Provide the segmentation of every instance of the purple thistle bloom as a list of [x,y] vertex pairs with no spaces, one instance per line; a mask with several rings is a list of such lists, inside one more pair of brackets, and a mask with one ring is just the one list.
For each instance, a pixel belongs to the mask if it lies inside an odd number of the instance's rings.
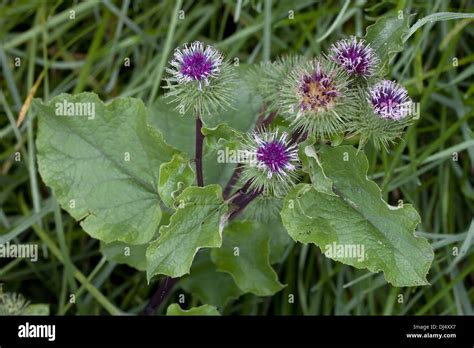
[[363,39],[357,40],[356,36],[349,39],[340,40],[331,46],[330,51],[330,55],[331,59],[343,67],[349,74],[365,77],[369,77],[373,75],[378,64],[379,60],[375,52]]
[[174,57],[170,64],[175,68],[175,70],[169,69],[168,70],[176,79],[177,83],[187,83],[193,81],[198,81],[198,86],[200,90],[202,87],[202,82],[209,86],[209,78],[214,77],[220,72],[220,68],[222,64],[223,58],[222,54],[211,46],[208,45],[204,50],[203,42],[196,41],[189,46],[185,44],[183,49],[175,48]]
[[191,55],[187,55],[183,57],[183,62],[180,68],[180,72],[184,75],[189,77],[195,80],[201,80],[205,78],[209,75],[212,70],[212,64],[211,59],[207,57],[201,52],[196,52]]
[[289,159],[288,152],[284,144],[279,142],[270,142],[262,145],[257,151],[257,159],[261,165],[265,165],[268,169],[269,173],[277,172],[289,164]]
[[407,116],[410,112],[412,103],[405,88],[397,84],[395,81],[383,80],[369,89],[368,100],[372,108],[376,114],[385,119],[399,120]]
[[288,133],[283,133],[279,139],[278,137],[278,133],[260,133],[256,132],[252,135],[256,145],[254,152],[252,151],[255,155],[254,160],[256,163],[258,169],[266,172],[268,178],[272,178],[275,174],[281,179],[287,176],[289,171],[294,171],[296,166],[292,163],[298,160],[296,144],[289,144],[287,140]]
[[304,75],[301,78],[299,86],[300,106],[300,114],[306,110],[310,110],[316,112],[322,110],[320,109],[327,110],[334,104],[335,100],[340,94],[336,86],[334,79],[328,74],[322,70],[321,66],[318,62],[313,73]]
[[287,132],[280,133],[279,130],[271,131],[263,129],[259,129],[251,133],[246,135],[242,143],[243,156],[240,161],[243,165],[241,176],[241,181],[250,183],[249,190],[257,190],[263,192],[264,195],[271,194],[275,196],[284,196],[295,183],[298,176],[299,161],[298,156],[298,146],[290,140],[289,141]]

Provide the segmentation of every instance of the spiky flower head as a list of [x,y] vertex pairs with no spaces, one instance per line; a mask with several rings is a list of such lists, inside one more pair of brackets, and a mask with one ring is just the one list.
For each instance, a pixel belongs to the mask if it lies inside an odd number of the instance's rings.
[[386,119],[399,120],[406,117],[410,111],[412,103],[405,88],[397,84],[395,81],[383,80],[369,89],[369,102],[375,113],[381,117]]
[[371,140],[378,149],[382,146],[386,149],[395,139],[400,137],[405,127],[407,126],[418,116],[416,106],[409,97],[406,89],[393,81],[383,80],[366,90],[359,90],[360,100],[360,108],[351,122],[351,131],[356,134],[360,134],[360,143],[364,145],[367,141]]
[[299,166],[298,153],[297,145],[291,142],[286,132],[270,131],[261,129],[249,134],[243,142],[243,153],[245,153],[241,178],[244,182],[251,181],[250,189],[258,190],[262,191],[264,195],[273,195],[278,197],[284,195],[295,183]]
[[351,115],[355,106],[355,95],[349,87],[350,79],[347,73],[333,62],[322,59],[300,64],[292,70],[287,79],[283,84],[280,90],[280,97],[282,110],[291,122],[291,127],[316,136],[329,136],[345,130],[347,118]]
[[225,62],[222,53],[209,45],[205,46],[202,42],[196,41],[189,45],[185,44],[181,47],[176,48],[172,59],[169,66],[166,70],[170,75],[166,80],[168,84],[164,87],[168,89],[167,97],[173,97],[172,102],[178,103],[177,107],[183,114],[191,108],[196,112],[201,114],[205,112],[209,114],[216,109],[230,107],[233,91],[232,86],[235,80],[232,68],[229,63]]
[[352,37],[349,39],[342,39],[333,44],[330,48],[330,58],[346,70],[350,75],[360,77],[367,78],[373,76],[377,69],[379,62],[379,58],[375,52],[365,40]]
[[203,42],[195,41],[189,47],[186,43],[182,49],[176,47],[174,54],[174,58],[169,64],[176,69],[168,69],[169,72],[175,77],[177,82],[184,84],[194,81],[197,81],[198,88],[202,90],[202,84],[209,85],[209,80],[216,77],[219,73],[223,62],[223,58],[222,54],[211,46],[204,47]]
[[289,73],[294,67],[309,60],[303,56],[286,56],[284,57],[278,57],[274,62],[263,62],[249,69],[245,76],[252,93],[256,95],[262,96],[265,106],[267,111],[276,111],[279,106],[278,98],[274,98],[278,94],[282,83],[286,80]]

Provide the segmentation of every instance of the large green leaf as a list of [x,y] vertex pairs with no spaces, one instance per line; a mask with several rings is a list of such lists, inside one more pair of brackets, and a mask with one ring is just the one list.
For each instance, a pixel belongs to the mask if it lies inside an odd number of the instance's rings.
[[[80,220],[82,228],[93,237],[108,243],[116,241],[120,241],[130,244],[142,244],[148,241],[154,236],[161,217],[160,200],[157,190],[160,165],[170,160],[177,151],[165,143],[161,134],[146,124],[148,110],[141,100],[132,98],[119,98],[106,105],[94,93],[82,93],[74,96],[63,94],[56,97],[46,104],[35,100],[35,105],[38,112],[39,126],[37,142],[39,171],[44,181],[53,191],[63,209],[69,212],[76,220]],[[89,107],[94,111],[94,115],[89,117],[76,115],[80,110],[73,110],[74,116],[58,116],[55,109],[64,104],[74,107]]]
[[158,98],[156,102],[151,107],[151,114],[149,120],[150,125],[161,131],[166,142],[176,148],[188,154],[189,159],[194,157],[195,137],[195,121],[193,116],[188,114],[181,114],[176,108],[176,104],[168,104],[169,100],[162,96]]
[[433,251],[426,239],[414,235],[415,228],[420,221],[419,215],[411,205],[406,204],[401,207],[392,207],[382,200],[380,190],[375,183],[367,179],[368,160],[363,153],[350,146],[340,146],[338,147],[323,147],[320,154],[322,166],[326,175],[333,181],[334,194],[319,191],[309,184],[299,184],[287,196],[281,213],[284,224],[292,238],[303,243],[313,243],[319,246],[325,254],[333,259],[358,268],[366,268],[373,272],[383,271],[386,280],[396,286],[427,285],[426,277],[433,259]]
[[100,249],[101,252],[105,257],[108,261],[112,261],[121,264],[125,264],[138,270],[142,271],[146,271],[146,260],[145,255],[148,243],[137,245],[131,245],[121,242],[117,242],[107,243],[101,242]]
[[404,40],[404,36],[408,33],[409,27],[409,15],[405,14],[398,16],[391,14],[380,18],[373,24],[367,27],[365,39],[369,42],[371,47],[373,48],[380,58],[380,73],[383,75],[387,74],[389,61],[395,54],[403,50]]
[[268,235],[260,232],[256,225],[249,221],[235,221],[226,228],[224,234],[224,241],[221,248],[212,250],[211,256],[219,271],[228,272],[234,279],[239,288],[245,292],[251,292],[259,296],[270,296],[282,289],[283,285],[278,280],[278,276],[270,264],[269,259],[270,252],[269,247],[270,240]]
[[249,204],[239,218],[239,220],[252,220],[253,227],[262,234],[268,236],[270,241],[269,245],[270,253],[269,260],[271,264],[283,262],[290,244],[294,243],[282,223],[280,214],[279,213],[282,207],[282,200],[272,197],[260,195]]
[[[122,242],[116,242],[106,243],[101,241],[100,246],[100,251],[108,261],[127,265],[140,271],[146,271],[146,250],[150,242],[136,245],[132,245]],[[163,210],[160,222],[160,227],[169,224],[170,214],[167,210]],[[159,235],[158,230],[152,240]]]
[[149,245],[146,253],[147,263],[147,277],[149,281],[155,274],[161,274],[173,277],[179,277],[188,273],[195,255],[200,248],[211,248],[220,247],[222,243],[222,218],[227,209],[222,197],[222,188],[218,185],[210,185],[202,188],[193,186],[186,188],[176,199],[178,207],[176,211],[171,217],[169,225],[160,227],[160,237]]
[[187,292],[191,293],[198,297],[201,302],[213,305],[219,308],[223,308],[230,300],[235,299],[242,295],[242,291],[237,286],[231,276],[227,273],[223,272],[219,272],[214,264],[211,260],[208,250],[202,250],[204,251],[199,253],[193,263],[190,274],[180,279],[177,285]]
[[198,307],[194,307],[187,310],[183,309],[176,303],[170,305],[167,309],[166,315],[169,316],[220,316],[220,314],[215,307],[206,304]]

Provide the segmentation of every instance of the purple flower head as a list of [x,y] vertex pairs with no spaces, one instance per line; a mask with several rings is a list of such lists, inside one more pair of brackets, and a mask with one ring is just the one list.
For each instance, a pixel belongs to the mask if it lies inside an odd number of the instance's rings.
[[288,172],[295,170],[295,166],[293,163],[298,160],[297,153],[297,148],[295,144],[289,144],[287,140],[288,134],[284,132],[278,139],[278,133],[264,133],[254,132],[253,137],[255,144],[255,148],[254,152],[255,156],[254,160],[256,163],[258,169],[266,172],[267,177],[271,178],[276,175],[282,178],[288,175]]
[[372,108],[376,114],[385,119],[398,120],[406,117],[410,112],[412,103],[405,88],[392,81],[384,80],[371,87],[369,91],[368,100]]
[[303,75],[300,80],[299,86],[300,108],[300,113],[309,110],[316,112],[322,110],[320,109],[327,110],[333,106],[336,99],[340,94],[332,74],[326,73],[321,67],[320,63],[318,62],[313,73]]
[[242,143],[242,150],[245,155],[242,159],[243,169],[242,167],[241,178],[243,182],[250,182],[250,189],[262,191],[264,195],[268,194],[272,194],[276,196],[282,196],[286,194],[291,187],[295,185],[295,182],[298,177],[297,173],[299,168],[298,149],[297,145],[290,141],[286,132],[281,133],[277,130],[271,131],[263,129],[259,129],[245,136]]
[[170,63],[176,70],[169,70],[175,77],[178,83],[187,83],[193,81],[198,81],[198,86],[200,90],[202,87],[202,82],[209,86],[209,78],[214,77],[220,72],[220,68],[223,60],[222,54],[209,45],[205,49],[202,42],[196,41],[189,46],[185,44],[183,49],[177,48],[174,53],[174,58]]
[[340,40],[331,46],[330,51],[330,55],[331,59],[340,65],[350,74],[365,77],[369,77],[373,75],[379,62],[379,59],[374,51],[363,39],[357,40],[356,36],[349,39]]

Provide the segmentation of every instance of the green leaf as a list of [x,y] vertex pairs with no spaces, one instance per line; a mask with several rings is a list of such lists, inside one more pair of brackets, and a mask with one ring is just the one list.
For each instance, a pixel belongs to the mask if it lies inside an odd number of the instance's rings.
[[250,203],[239,218],[239,220],[252,220],[255,229],[259,231],[259,233],[267,235],[270,240],[270,257],[269,259],[271,264],[283,262],[289,245],[294,242],[289,236],[285,228],[282,223],[281,218],[279,213],[282,207],[282,200],[274,197],[260,195]]
[[193,184],[195,180],[194,172],[189,164],[189,161],[180,155],[174,155],[170,162],[164,163],[160,166],[159,177],[158,191],[163,202],[169,207],[173,208],[176,195],[181,192],[184,188]]
[[281,221],[281,217],[277,214],[274,219],[266,223],[258,223],[257,230],[261,231],[268,234],[270,239],[269,248],[270,246],[270,251],[269,260],[270,264],[280,263],[283,262],[288,248],[290,244],[294,244],[294,242],[289,236],[286,230]]
[[390,15],[384,16],[380,18],[373,24],[367,27],[365,39],[375,51],[378,55],[380,59],[380,72],[383,76],[388,73],[388,65],[391,58],[397,53],[403,50],[404,41],[404,37],[408,32],[409,15],[403,14],[401,17],[391,14]]
[[333,194],[332,187],[333,183],[332,180],[327,177],[324,172],[318,155],[311,141],[301,143],[299,150],[299,157],[302,163],[302,167],[303,171],[309,174],[312,183],[316,190],[330,194]]
[[234,150],[238,148],[240,144],[239,137],[240,137],[240,133],[231,127],[224,123],[212,128],[204,127],[202,129],[202,133],[205,137],[206,145],[215,150],[224,149],[226,146],[230,151],[230,149]]
[[205,135],[204,142],[204,152],[203,156],[204,178],[205,183],[218,183],[224,186],[230,178],[236,165],[235,163],[228,163],[226,156],[231,156],[233,151],[237,149],[240,143],[239,138],[240,133],[224,123],[217,126],[212,128],[203,127],[201,132]]
[[151,114],[148,120],[151,126],[159,130],[163,135],[166,142],[172,146],[186,153],[190,159],[194,157],[195,137],[195,120],[193,116],[188,114],[181,114],[176,108],[176,104],[169,103],[169,99],[162,96],[158,98],[156,103],[151,106]]
[[[82,93],[74,96],[62,94],[54,98],[47,104],[34,100],[39,119],[37,143],[39,171],[44,181],[53,191],[62,207],[77,220],[85,231],[93,237],[108,243],[116,241],[120,241],[130,244],[144,244],[154,236],[161,217],[160,200],[157,190],[159,170],[161,164],[170,160],[177,151],[165,143],[161,134],[157,131],[147,126],[146,119],[148,111],[141,100],[132,98],[119,98],[106,105],[94,93]],[[70,107],[90,107],[94,112],[94,116],[77,116],[78,110],[74,110],[74,116],[59,116],[55,113],[64,102]]]
[[427,23],[431,23],[439,21],[443,21],[457,19],[474,19],[474,13],[464,13],[442,12],[434,13],[429,15],[418,20],[412,25],[404,38],[404,43],[420,28]]
[[190,274],[179,280],[178,286],[187,292],[197,296],[202,303],[206,303],[222,309],[230,300],[236,299],[243,294],[237,286],[231,276],[227,273],[223,272],[219,272],[214,264],[211,260],[208,250],[203,250],[203,252],[199,253],[193,263]]
[[268,235],[260,233],[256,225],[249,221],[235,221],[226,228],[224,234],[224,241],[221,248],[212,250],[211,257],[219,270],[230,274],[239,288],[245,292],[251,292],[259,296],[268,296],[272,295],[280,290],[284,287],[278,280],[278,276],[270,264],[269,259],[269,239]]
[[222,243],[222,231],[221,220],[227,209],[222,197],[222,188],[218,185],[210,185],[205,187],[187,187],[176,199],[178,206],[176,211],[171,217],[169,225],[160,227],[160,237],[151,243],[146,251],[147,265],[147,274],[148,282],[155,274],[161,274],[173,277],[179,277],[188,273],[195,255],[198,250],[205,247],[211,248],[220,247]]
[[[100,251],[108,261],[127,265],[140,271],[146,271],[146,250],[149,244],[149,242],[137,245],[131,245],[126,243],[120,242],[105,243],[101,241],[100,246]],[[170,216],[170,212],[163,209],[160,223],[160,227],[169,224]],[[159,235],[158,230],[154,237],[158,237]]]
[[215,307],[206,304],[198,307],[194,307],[187,310],[183,309],[176,303],[170,305],[167,309],[166,315],[169,316],[220,316],[220,314]]
[[140,271],[146,271],[146,260],[145,255],[148,243],[137,245],[131,245],[121,242],[117,242],[107,243],[101,242],[100,247],[100,251],[105,257],[108,261],[115,262],[121,264],[125,264]]
[[334,195],[316,190],[312,185],[301,184],[294,188],[287,196],[281,213],[284,224],[292,238],[303,243],[313,243],[319,246],[326,256],[357,268],[366,268],[373,272],[383,271],[386,280],[396,286],[415,286],[428,284],[426,277],[433,259],[433,250],[426,239],[414,236],[414,229],[420,221],[419,215],[411,205],[406,204],[402,207],[392,207],[382,200],[380,190],[375,183],[367,179],[368,160],[363,153],[350,146],[341,146],[337,147],[322,147],[321,152],[321,161],[325,174],[333,181]]

